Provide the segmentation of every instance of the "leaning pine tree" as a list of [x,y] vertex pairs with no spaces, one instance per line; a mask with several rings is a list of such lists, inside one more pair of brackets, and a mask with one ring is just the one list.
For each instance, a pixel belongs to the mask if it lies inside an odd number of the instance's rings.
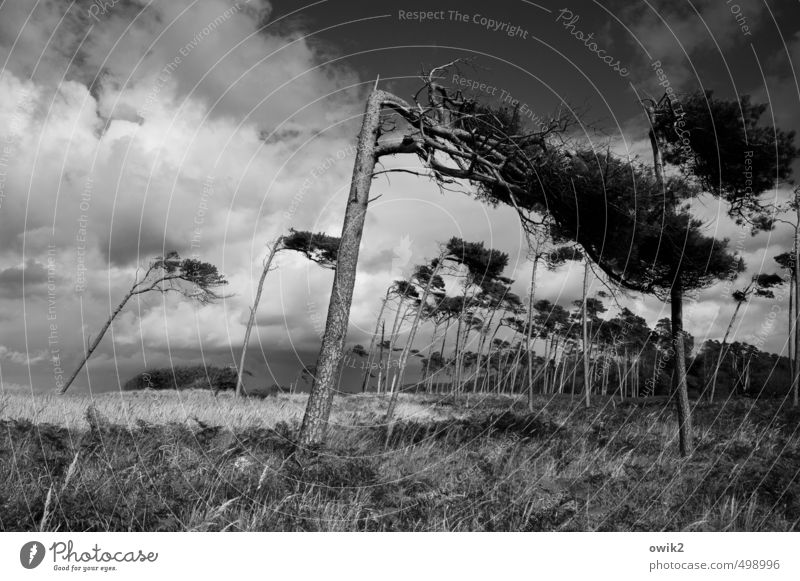
[[517,202],[527,196],[533,183],[531,158],[547,149],[548,135],[565,130],[565,121],[555,119],[542,131],[525,133],[518,114],[491,111],[441,85],[439,75],[448,67],[438,67],[423,77],[423,89],[416,94],[414,104],[375,87],[368,97],[357,146],[353,175],[344,218],[339,256],[318,363],[318,372],[311,390],[299,436],[300,445],[317,446],[325,439],[338,369],[341,362],[353,294],[359,250],[376,163],[382,158],[399,154],[416,155],[439,183],[465,180],[489,191],[502,192],[500,202],[516,206],[524,222],[531,223],[529,212],[538,204],[529,199],[524,208]]
[[327,269],[335,269],[338,251],[339,239],[322,233],[314,233],[307,231],[298,231],[292,228],[289,235],[280,235],[268,246],[269,252],[263,263],[263,269],[258,283],[253,305],[250,309],[250,313],[246,327],[242,350],[237,374],[236,395],[241,396],[245,395],[243,379],[245,372],[245,363],[249,340],[254,324],[266,277],[278,252],[288,250],[299,252],[312,261]]
[[185,298],[205,304],[210,303],[223,297],[214,290],[228,283],[214,265],[191,258],[181,258],[177,252],[173,251],[164,256],[155,258],[151,261],[141,277],[137,276],[134,283],[110,316],[87,349],[84,356],[66,383],[57,392],[64,395],[96,349],[116,317],[133,297],[153,292],[164,294],[175,293]]

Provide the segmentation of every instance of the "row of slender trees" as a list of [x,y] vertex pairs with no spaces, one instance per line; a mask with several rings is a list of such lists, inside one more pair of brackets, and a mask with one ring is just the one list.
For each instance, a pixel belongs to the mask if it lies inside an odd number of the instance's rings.
[[[421,297],[431,271],[430,265],[418,265],[409,279],[393,281],[381,302],[375,329],[367,351],[357,344],[351,352],[365,359],[361,389],[393,394],[402,389],[427,392],[520,393],[580,393],[587,389],[595,393],[634,397],[669,393],[674,369],[666,364],[672,356],[671,320],[664,317],[651,329],[643,318],[623,307],[615,317],[603,319],[605,291],[574,301],[572,310],[543,298],[531,303],[534,287],[527,302],[509,290],[513,281],[501,275],[509,257],[503,253],[483,248],[482,243],[468,243],[453,237],[437,261],[453,261],[449,269],[440,269],[424,304]],[[722,341],[707,341],[696,357],[691,356],[695,339],[684,330],[687,366],[693,368],[692,383],[698,394],[713,402],[719,376],[724,375],[726,385],[741,393],[750,393],[749,368],[757,349],[742,343],[727,344],[743,304],[753,296],[774,298],[773,289],[786,283],[776,274],[754,276],[745,287],[731,293],[736,306]],[[418,381],[404,386],[402,379],[407,352],[422,360]],[[564,248],[543,255],[551,269],[579,255]],[[451,297],[446,293],[443,275],[457,279],[459,294]],[[426,337],[415,345],[413,339],[421,322],[427,325]],[[419,310],[421,318],[410,316]]]
[[[337,373],[342,358],[360,244],[376,162],[387,156],[410,154],[420,159],[423,174],[443,184],[468,183],[477,200],[514,207],[530,239],[548,238],[552,244],[573,243],[608,281],[626,290],[656,296],[670,303],[671,345],[666,357],[672,368],[681,454],[688,455],[692,449],[691,410],[688,395],[683,307],[684,298],[723,279],[735,279],[744,269],[743,261],[728,249],[728,241],[706,236],[702,223],[692,215],[691,200],[703,193],[720,199],[739,223],[755,232],[775,227],[776,208],[760,199],[763,193],[787,180],[798,152],[793,143],[794,134],[760,122],[766,106],[752,104],[747,97],[727,102],[706,91],[678,99],[675,94],[641,102],[649,123],[652,163],[622,158],[570,133],[570,118],[560,115],[538,131],[527,130],[518,110],[489,107],[442,83],[443,72],[458,63],[451,63],[422,75],[422,86],[411,103],[376,87],[367,99],[344,221],[338,261],[318,364],[300,434],[301,444],[314,447],[324,442]],[[582,300],[583,359],[589,358],[589,301]],[[456,350],[455,385],[461,386],[465,351]],[[455,340],[461,342],[472,324],[459,317]],[[792,274],[795,311],[798,304],[797,272]],[[791,250],[797,264],[798,244]]]

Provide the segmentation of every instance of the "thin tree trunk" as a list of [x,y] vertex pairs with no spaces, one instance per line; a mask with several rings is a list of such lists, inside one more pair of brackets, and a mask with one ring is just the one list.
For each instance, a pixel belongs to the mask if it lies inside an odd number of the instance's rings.
[[[409,354],[416,335],[417,330],[422,319],[422,314],[426,305],[427,301],[434,279],[438,275],[444,256],[442,253],[437,261],[437,264],[429,278],[422,294],[411,328],[408,340],[399,360],[399,365],[397,387],[392,392],[385,419],[386,423],[390,423],[393,417],[397,402],[399,392],[402,388],[402,383]],[[391,434],[391,424],[387,432],[387,439]]]
[[384,353],[385,331],[385,320],[381,324],[381,341],[379,345],[379,356],[378,373],[376,389],[376,393],[380,393],[381,389],[383,374]]
[[800,400],[799,396],[800,388],[800,292],[800,198],[800,189],[795,189],[796,224],[795,228],[793,278],[794,280],[794,340],[794,374],[792,386],[792,404],[794,408],[800,406]]
[[359,248],[363,231],[376,157],[376,145],[381,119],[381,103],[386,97],[383,91],[373,90],[368,99],[358,140],[357,151],[338,253],[337,263],[323,338],[314,378],[299,435],[300,444],[304,446],[317,446],[325,440],[334,391],[333,387],[345,343],[357,267]]
[[537,251],[533,261],[527,318],[526,325],[526,333],[527,377],[528,379],[527,392],[528,405],[529,411],[533,411],[533,398],[534,392],[533,387],[532,342],[532,324],[533,310],[535,290],[536,274],[539,258]]
[[[682,310],[683,291],[679,265],[675,265],[672,287],[670,291],[672,339],[674,354],[674,372],[676,387],[676,403],[678,410],[680,451],[683,456],[688,456],[692,450],[692,432],[686,373]],[[663,159],[655,129],[656,124],[655,111],[653,105],[648,105],[647,112],[651,126],[649,136],[653,153],[655,176],[660,189],[666,193],[664,188],[663,165]],[[666,212],[675,213],[675,200],[673,196],[668,202]]]
[[240,397],[245,395],[243,379],[244,373],[246,356],[250,335],[255,322],[256,314],[261,297],[265,280],[270,268],[276,254],[281,248],[283,237],[282,235],[276,238],[271,247],[269,255],[264,263],[263,270],[260,277],[253,305],[250,310],[250,314],[246,328],[245,333],[242,351],[237,372],[237,381],[235,394]]
[[588,290],[588,277],[589,269],[587,262],[584,269],[582,312],[582,337],[583,353],[585,405],[586,409],[590,407],[590,383],[589,356],[588,347],[589,343],[588,336],[587,296]]
[[84,357],[65,384],[59,389],[58,394],[63,395],[71,385],[90,357],[96,349],[115,318],[124,307],[130,298],[135,294],[133,289],[135,286],[130,290],[112,313],[92,343],[88,347]]
[[398,321],[401,321],[400,325],[402,326],[402,318],[400,314],[404,304],[405,298],[401,295],[389,339],[389,344],[387,354],[386,377],[385,381],[384,392],[389,392],[389,380],[391,368],[392,354],[394,349],[396,333],[398,333]]
[[[709,403],[713,403],[716,389],[717,376],[724,356],[726,343],[731,330],[733,326],[743,301],[737,301],[737,305],[724,335],[720,348],[720,352],[717,360],[712,378],[712,384],[709,399]],[[752,284],[747,287],[746,292],[747,292]]]
[[692,451],[692,431],[686,372],[682,309],[682,290],[680,277],[676,275],[671,292],[672,336],[675,361],[676,403],[678,409],[679,431],[679,440],[680,452],[682,456],[688,456]]
[[434,320],[434,325],[432,333],[427,352],[427,358],[424,373],[424,379],[427,393],[430,393],[430,384],[429,380],[430,376],[430,363],[433,352],[434,346],[437,338],[438,330],[440,323]]
[[794,276],[793,271],[790,270],[789,285],[789,310],[788,341],[788,347],[787,356],[789,367],[790,381],[793,381],[795,376],[794,369],[794,346],[793,339],[795,322],[794,311]]
[[387,291],[382,303],[376,323],[375,331],[371,339],[368,354],[366,369],[363,378],[361,391],[366,392],[369,381],[369,378],[371,374],[371,364],[376,341],[381,324],[385,307],[388,301],[391,287]]

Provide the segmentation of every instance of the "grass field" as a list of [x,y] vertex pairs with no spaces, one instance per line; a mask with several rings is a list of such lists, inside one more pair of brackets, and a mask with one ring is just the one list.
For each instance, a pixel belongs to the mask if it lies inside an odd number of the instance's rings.
[[673,406],[665,401],[614,402],[606,398],[587,410],[567,397],[537,399],[535,413],[527,413],[523,402],[510,397],[473,398],[468,402],[421,395],[402,396],[398,423],[388,444],[380,419],[387,402],[376,395],[337,397],[327,447],[314,456],[293,454],[292,440],[304,411],[305,395],[280,395],[262,400],[242,400],[200,392],[142,392],[60,397],[7,392],[0,396],[0,529],[68,531],[215,530],[435,531],[498,530],[527,531],[800,530],[800,414],[777,401],[757,402],[739,400],[695,409],[696,452],[686,460],[678,457]]

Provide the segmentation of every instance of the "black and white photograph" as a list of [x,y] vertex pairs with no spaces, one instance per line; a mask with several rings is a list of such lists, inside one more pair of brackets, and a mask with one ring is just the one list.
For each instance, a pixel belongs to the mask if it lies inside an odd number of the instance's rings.
[[[800,289],[797,266],[800,255],[800,4],[795,0],[350,1],[224,0],[0,0],[0,531],[15,535],[8,569],[15,580],[42,561],[51,573],[81,560],[79,533],[115,533],[260,533],[546,533],[558,543],[572,533],[629,533],[800,533]],[[789,579],[791,557],[754,540],[752,554],[689,555],[697,577]],[[96,549],[82,560],[109,570],[150,558],[129,542],[130,560]],[[680,550],[648,539],[649,572],[687,579],[690,571],[662,571],[654,553]],[[325,543],[325,537],[301,536],[293,543]]]

